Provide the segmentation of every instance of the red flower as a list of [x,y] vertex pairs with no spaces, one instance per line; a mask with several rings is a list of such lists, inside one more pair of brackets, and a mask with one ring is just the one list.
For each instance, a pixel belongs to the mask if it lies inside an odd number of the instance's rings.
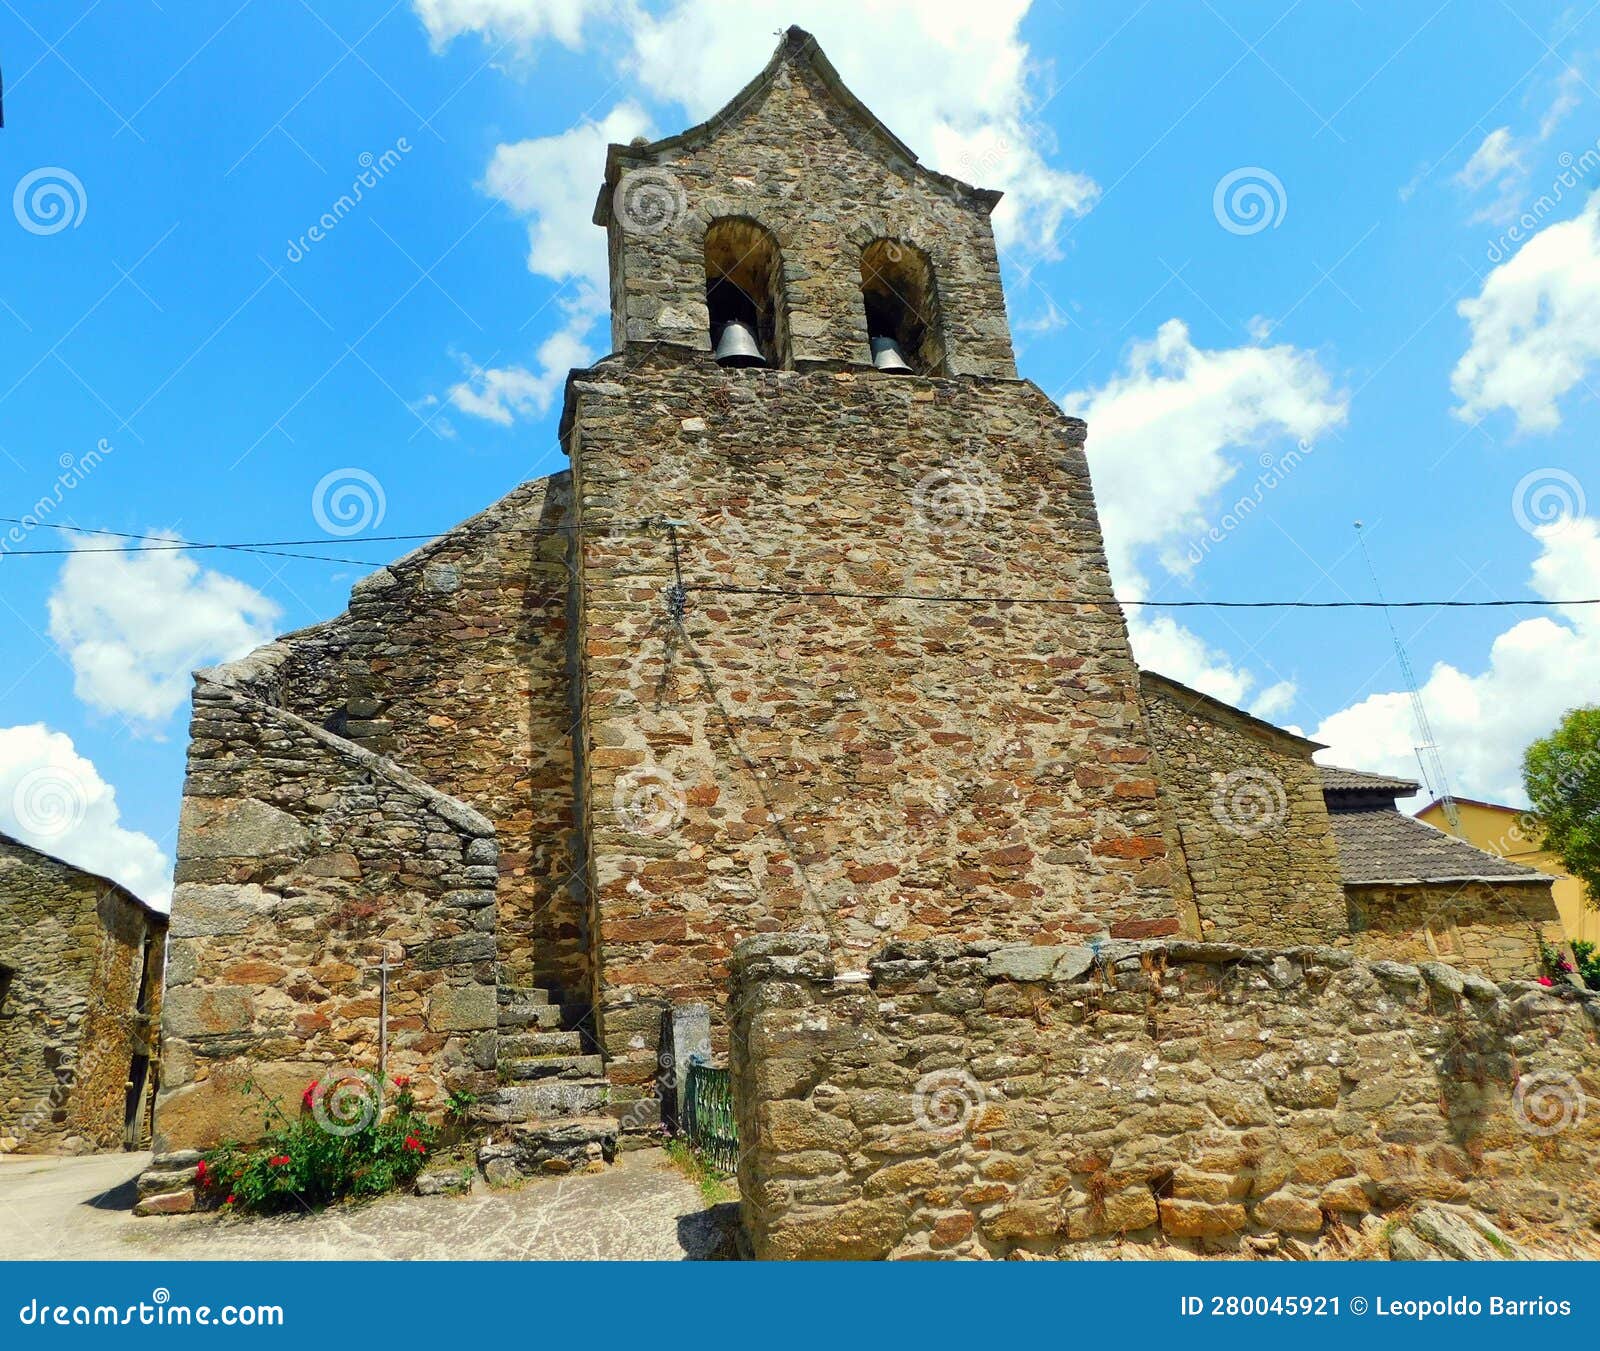
[[393,1082],[396,1087],[402,1090],[409,1088],[411,1083],[410,1077],[405,1075],[402,1075],[393,1077]]
[[197,1165],[196,1172],[196,1178],[197,1184],[203,1187],[208,1184],[208,1167],[206,1161],[202,1159]]
[[235,1195],[230,1193],[226,1198],[224,1204],[231,1205],[235,1203]]
[[313,1108],[315,1096],[319,1086],[319,1080],[313,1080],[304,1091],[302,1097],[303,1110],[309,1111]]
[[283,1166],[291,1164],[291,1157],[285,1154],[271,1157],[268,1163],[272,1166]]
[[427,1147],[416,1134],[408,1134],[405,1139],[403,1147],[408,1151],[424,1154],[427,1152]]
[[1554,981],[1548,976],[1542,975],[1538,977],[1538,983],[1546,987],[1553,987]]

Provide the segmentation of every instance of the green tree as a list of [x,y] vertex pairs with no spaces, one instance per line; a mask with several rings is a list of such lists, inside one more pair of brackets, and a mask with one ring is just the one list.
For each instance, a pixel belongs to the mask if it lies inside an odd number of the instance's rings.
[[1523,774],[1525,789],[1541,823],[1544,847],[1555,853],[1569,872],[1584,883],[1589,904],[1600,905],[1600,705],[1569,710],[1549,735],[1529,745],[1524,755]]

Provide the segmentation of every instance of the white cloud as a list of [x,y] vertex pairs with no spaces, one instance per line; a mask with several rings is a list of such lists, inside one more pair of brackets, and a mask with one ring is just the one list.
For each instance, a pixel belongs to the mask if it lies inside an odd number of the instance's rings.
[[652,134],[650,117],[635,103],[618,104],[601,122],[585,121],[560,134],[498,146],[486,172],[482,189],[528,219],[529,249],[526,262],[530,271],[555,281],[584,283],[604,294],[608,285],[605,235],[592,221],[595,197],[601,182],[607,144],[628,142],[636,136]]
[[[183,704],[189,693],[189,673],[198,666],[239,657],[272,637],[281,611],[277,604],[247,584],[197,564],[194,559],[178,551],[113,552],[83,549],[68,557],[48,601],[51,637],[63,648],[74,670],[76,695],[94,709],[153,724],[165,721]],[[153,538],[177,540],[171,533]]]
[[441,401],[438,395],[429,393],[418,399],[406,402],[408,408],[437,438],[445,440],[454,440],[458,436],[455,427],[442,413],[434,411],[439,408]]
[[546,415],[572,368],[590,365],[598,354],[584,339],[598,314],[605,312],[603,298],[585,286],[577,299],[563,305],[568,321],[543,341],[536,351],[537,370],[516,364],[489,369],[467,362],[468,379],[451,387],[449,401],[463,413],[509,427],[516,419]]
[[1249,706],[1249,711],[1256,717],[1271,721],[1279,717],[1291,707],[1298,695],[1298,686],[1291,680],[1280,680],[1260,692]]
[[[1063,406],[1089,422],[1088,449],[1097,503],[1118,595],[1137,599],[1147,593],[1142,567],[1150,556],[1171,575],[1186,576],[1193,566],[1189,545],[1206,536],[1212,510],[1221,504],[1224,490],[1247,465],[1257,475],[1240,500],[1266,496],[1285,471],[1261,471],[1257,458],[1282,463],[1272,447],[1311,441],[1344,421],[1348,404],[1314,354],[1286,345],[1205,350],[1195,345],[1181,320],[1163,323],[1154,338],[1133,345],[1122,371],[1100,387],[1065,396]],[[1130,634],[1140,663],[1230,703],[1245,706],[1258,680],[1169,615],[1133,606],[1129,611]],[[1295,692],[1292,682],[1281,680],[1255,697],[1254,709],[1265,718],[1289,708]]]
[[[1033,115],[1048,94],[1039,86],[1045,72],[1019,34],[1031,0],[999,0],[980,6],[961,0],[811,0],[800,13],[783,0],[744,0],[736,5],[705,0],[678,0],[653,14],[627,3],[536,3],[514,0],[414,0],[436,44],[469,30],[526,48],[546,36],[572,48],[582,44],[586,24],[605,27],[606,47],[617,52],[614,74],[664,106],[680,110],[683,125],[702,120],[732,98],[770,58],[776,32],[797,18],[814,34],[848,86],[934,169],[1007,193],[993,219],[1002,248],[1019,245],[1047,255],[1055,251],[1063,222],[1090,209],[1099,187],[1085,175],[1050,163],[1054,137]],[[647,130],[642,125],[598,139],[587,122],[562,136],[500,147],[495,164],[512,169],[528,191],[507,195],[491,177],[490,190],[526,211],[549,235],[530,250],[530,268],[546,276],[581,272],[570,261],[576,213],[567,193],[582,198],[582,225],[587,227],[606,139],[624,141]],[[622,104],[600,123],[644,119],[636,105]],[[557,161],[555,174],[528,173],[530,153],[541,172]]]
[[605,235],[592,221],[595,193],[600,182],[607,146],[652,133],[650,118],[637,104],[623,103],[600,122],[585,121],[561,134],[497,146],[481,187],[527,220],[529,246],[526,261],[529,271],[561,284],[556,306],[564,321],[539,344],[532,365],[515,362],[488,368],[467,360],[467,378],[449,389],[448,401],[463,413],[509,427],[519,417],[543,416],[561,390],[570,367],[589,365],[599,354],[586,339],[608,308],[608,270]]
[[1564,68],[1557,82],[1555,97],[1541,119],[1538,135],[1540,140],[1547,140],[1572,111],[1582,104],[1583,98],[1582,90],[1588,88],[1587,83],[1580,69],[1570,65]]
[[[1542,154],[1542,147],[1583,99],[1580,90],[1587,87],[1581,70],[1571,65],[1564,67],[1555,83],[1554,93],[1535,134],[1519,138],[1508,125],[1495,128],[1485,136],[1453,181],[1470,194],[1490,193],[1489,200],[1473,212],[1469,218],[1472,223],[1507,224],[1516,217],[1531,178],[1530,157]],[[1408,197],[1415,181],[1402,191],[1402,201]]]
[[525,416],[541,414],[548,409],[553,383],[521,366],[486,368],[469,365],[468,380],[453,386],[449,393],[450,402],[466,414],[510,427],[519,413]]
[[112,878],[158,908],[167,908],[171,887],[169,860],[156,842],[147,835],[122,827],[114,789],[102,779],[92,762],[77,752],[70,737],[38,723],[0,728],[0,829],[29,845],[85,869]]
[[1057,304],[1054,298],[1041,290],[1039,307],[1029,314],[1020,314],[1013,319],[1012,325],[1013,333],[1034,336],[1040,336],[1067,328],[1071,322],[1068,316]]
[[[1085,214],[1100,193],[1095,182],[1083,174],[1052,166],[1045,157],[1056,149],[1050,131],[1031,117],[1043,96],[1037,90],[1040,72],[1019,32],[1030,0],[1002,0],[978,6],[963,0],[890,0],[864,5],[857,0],[813,0],[798,18],[816,38],[848,87],[935,170],[1008,193],[993,218],[1002,247],[1019,245],[1052,253],[1065,218]],[[624,68],[657,98],[680,105],[695,122],[717,110],[754,76],[771,54],[774,33],[795,18],[795,6],[782,0],[743,0],[739,5],[683,0],[659,18],[642,18],[633,25],[633,50]]]
[[1452,387],[1460,402],[1456,414],[1471,421],[1501,407],[1513,413],[1521,430],[1549,431],[1560,425],[1559,399],[1585,380],[1589,368],[1600,356],[1600,194],[1591,194],[1579,216],[1544,228],[1488,275],[1477,297],[1462,302],[1457,309],[1470,326],[1470,345],[1452,372]]
[[1236,667],[1225,654],[1218,651],[1168,615],[1133,607],[1127,612],[1131,639],[1139,666],[1172,678],[1230,704],[1243,706],[1255,681],[1251,674]]
[[525,49],[546,38],[572,49],[582,45],[584,24],[603,15],[625,12],[626,5],[598,0],[414,0],[414,6],[436,48],[441,48],[461,34],[477,31],[492,40]]
[[[1600,669],[1600,616],[1593,607],[1573,607],[1517,622],[1494,639],[1485,667],[1474,675],[1446,662],[1435,665],[1420,690],[1454,792],[1519,805],[1525,802],[1520,780],[1521,752],[1531,740],[1548,732],[1567,709],[1598,701],[1594,672]],[[1319,760],[1416,776],[1415,730],[1407,691],[1377,692],[1325,719],[1312,735],[1331,747]],[[1593,595],[1600,572],[1600,520],[1582,516],[1537,531],[1541,551],[1532,567],[1531,590],[1547,600]]]
[[1102,386],[1065,396],[1062,407],[1089,422],[1088,454],[1114,576],[1120,585],[1136,579],[1140,551],[1156,550],[1168,571],[1183,575],[1191,566],[1183,548],[1208,529],[1207,510],[1256,453],[1283,441],[1313,441],[1345,420],[1348,404],[1314,354],[1288,345],[1204,349],[1195,345],[1181,320],[1171,318],[1152,339],[1133,344],[1123,370]]
[[1295,681],[1283,678],[1260,690],[1258,677],[1167,614],[1130,606],[1126,612],[1130,639],[1138,664],[1248,712],[1264,720],[1276,722],[1293,706],[1299,692]]
[[1506,125],[1489,132],[1454,180],[1470,192],[1478,192],[1490,187],[1494,190],[1493,200],[1472,214],[1472,222],[1503,222],[1514,217],[1526,183],[1528,174],[1523,152]]
[[1470,189],[1478,189],[1513,171],[1520,171],[1522,167],[1521,157],[1513,142],[1509,127],[1502,126],[1489,133],[1457,176],[1457,181]]

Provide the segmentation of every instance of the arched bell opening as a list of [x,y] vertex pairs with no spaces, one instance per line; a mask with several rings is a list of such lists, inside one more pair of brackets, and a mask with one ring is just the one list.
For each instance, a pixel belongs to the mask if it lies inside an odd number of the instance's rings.
[[930,259],[923,251],[900,240],[879,239],[864,247],[861,258],[862,287],[871,356],[874,366],[887,374],[943,374],[945,356],[934,271]]
[[712,349],[719,363],[728,366],[782,366],[786,361],[787,333],[783,302],[783,278],[781,256],[775,235],[757,222],[743,218],[724,218],[713,223],[705,238],[706,290]]

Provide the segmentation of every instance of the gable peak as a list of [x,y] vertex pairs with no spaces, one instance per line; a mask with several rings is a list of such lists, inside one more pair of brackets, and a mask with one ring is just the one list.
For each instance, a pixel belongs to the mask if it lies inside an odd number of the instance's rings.
[[593,214],[594,223],[605,227],[611,223],[612,195],[621,174],[714,140],[748,113],[762,106],[782,71],[789,68],[813,81],[838,109],[876,140],[886,158],[899,162],[959,200],[988,214],[1004,196],[999,190],[983,189],[926,167],[912,149],[846,86],[813,34],[795,24],[782,31],[776,50],[763,70],[709,118],[678,133],[651,142],[639,137],[626,146],[614,143],[608,146],[605,176]]

